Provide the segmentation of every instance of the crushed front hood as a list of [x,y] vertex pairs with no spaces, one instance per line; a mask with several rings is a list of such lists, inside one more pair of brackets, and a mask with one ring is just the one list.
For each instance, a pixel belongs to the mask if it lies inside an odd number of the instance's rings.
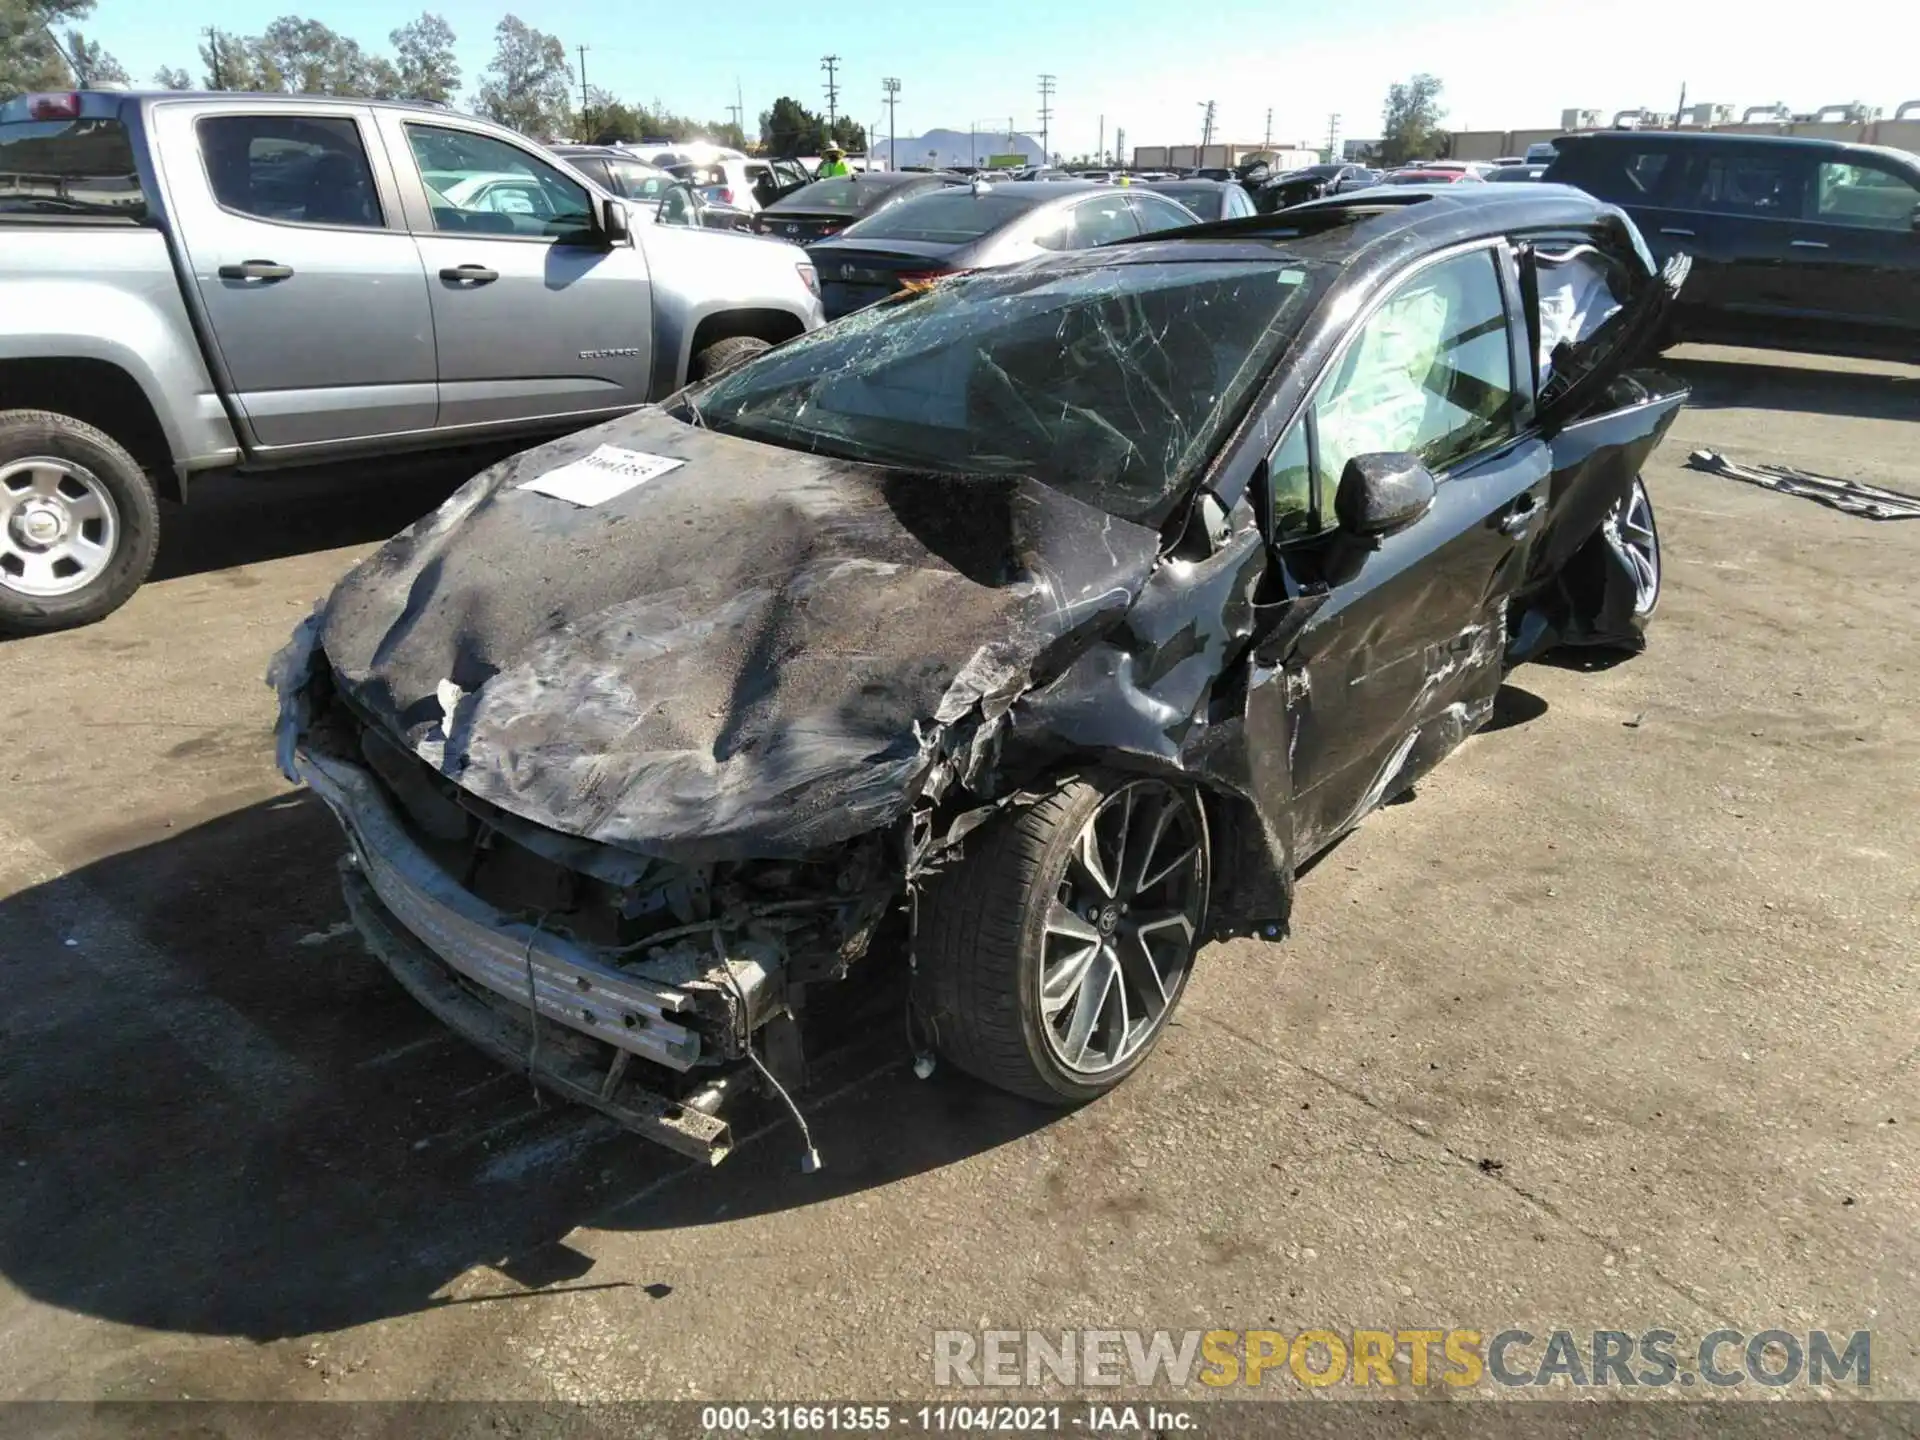
[[[1160,537],[1027,479],[914,474],[792,451],[700,431],[652,409],[516,456],[485,472],[351,573],[325,605],[318,638],[339,684],[364,712],[473,795],[543,826],[609,844],[689,860],[800,855],[895,820],[983,716],[993,718],[1042,671],[1064,666],[1129,606],[1155,565]],[[604,444],[682,460],[680,467],[590,508],[518,487]]]

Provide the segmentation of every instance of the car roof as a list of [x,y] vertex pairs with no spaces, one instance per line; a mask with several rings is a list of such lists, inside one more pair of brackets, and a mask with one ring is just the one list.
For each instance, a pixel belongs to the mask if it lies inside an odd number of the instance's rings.
[[[1287,250],[1311,251],[1311,258],[1348,264],[1380,250],[1431,249],[1520,230],[1561,229],[1624,221],[1624,212],[1572,186],[1542,182],[1521,186],[1485,185],[1438,188],[1380,187],[1296,205],[1268,214],[1205,223],[1176,232],[1109,244],[1092,253],[1110,254],[1124,250],[1137,260],[1158,246],[1157,259],[1183,258],[1179,247],[1207,244],[1210,259],[1272,257],[1274,241],[1293,242]],[[1240,242],[1224,248],[1219,242]]]
[[1572,133],[1558,137],[1551,143],[1558,147],[1582,145],[1646,144],[1651,140],[1666,144],[1707,147],[1722,145],[1756,146],[1812,152],[1850,152],[1903,161],[1910,165],[1916,163],[1914,153],[1887,146],[1862,144],[1813,136],[1792,136],[1689,130],[1643,130],[1623,129]]

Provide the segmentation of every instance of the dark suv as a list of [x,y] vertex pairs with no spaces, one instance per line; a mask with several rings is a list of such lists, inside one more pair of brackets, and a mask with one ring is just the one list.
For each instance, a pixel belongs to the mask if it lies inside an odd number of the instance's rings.
[[1679,250],[1695,256],[1693,271],[1674,315],[1674,338],[1920,362],[1920,158],[1896,150],[1809,139],[1712,133],[1616,131],[1563,137],[1545,180],[1573,185],[1628,210],[1660,260]]

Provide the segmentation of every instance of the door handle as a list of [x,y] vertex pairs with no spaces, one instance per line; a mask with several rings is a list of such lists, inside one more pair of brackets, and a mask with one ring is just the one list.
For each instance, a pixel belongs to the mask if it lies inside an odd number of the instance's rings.
[[1828,243],[1824,242],[1796,239],[1789,242],[1792,248],[1819,250],[1825,250],[1830,248]]
[[439,273],[441,280],[451,283],[465,283],[475,285],[491,283],[499,278],[497,271],[477,264],[466,264],[461,266],[442,268]]
[[1498,521],[1498,528],[1501,533],[1510,536],[1518,536],[1525,531],[1542,508],[1540,500],[1528,494],[1520,500]]
[[220,265],[217,272],[219,277],[226,280],[257,280],[269,282],[290,278],[295,273],[291,267],[266,260],[250,260],[237,264]]
[[1693,238],[1695,233],[1692,229],[1677,227],[1661,227],[1659,233],[1664,235],[1689,238]]

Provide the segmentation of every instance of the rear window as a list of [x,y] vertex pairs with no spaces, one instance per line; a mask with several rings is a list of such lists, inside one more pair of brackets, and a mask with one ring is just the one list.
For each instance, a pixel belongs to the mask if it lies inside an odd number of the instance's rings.
[[859,213],[871,208],[882,198],[916,177],[906,175],[884,176],[836,177],[812,183],[780,200],[769,209],[805,211],[828,210]]
[[969,189],[957,188],[914,197],[881,211],[843,232],[845,238],[879,239],[963,245],[1002,227],[1034,208],[1041,201],[1004,194],[975,194]]
[[1672,153],[1665,147],[1591,143],[1570,145],[1557,154],[1544,178],[1553,182],[1574,185],[1603,200],[1626,205],[1652,203],[1669,168]]
[[0,216],[79,216],[139,221],[146,217],[148,203],[135,167],[132,143],[124,124],[112,119],[24,120],[0,124]]

